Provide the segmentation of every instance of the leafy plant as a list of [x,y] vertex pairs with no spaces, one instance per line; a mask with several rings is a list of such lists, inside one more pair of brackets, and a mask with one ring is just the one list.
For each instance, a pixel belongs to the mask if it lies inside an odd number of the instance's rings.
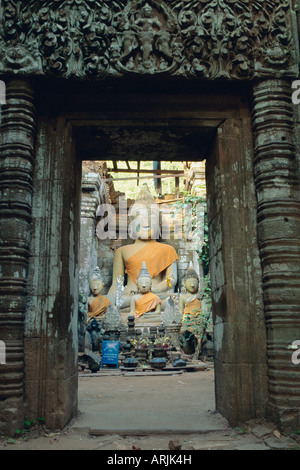
[[233,438],[236,435],[241,436],[246,435],[248,431],[247,428],[243,428],[237,427],[232,430],[232,434],[231,434]]
[[[23,439],[28,439],[28,433],[35,427],[37,423],[33,420],[26,418],[25,419],[23,424],[23,428],[15,430],[15,437],[23,437]],[[45,418],[41,417],[39,417],[38,420],[38,424],[40,425],[44,425],[45,423]]]
[[15,439],[11,438],[7,439],[6,443],[7,441],[7,444],[16,444],[16,443]]
[[34,420],[26,419],[25,418],[24,424],[24,428],[27,429],[31,428],[32,427],[36,424]]
[[203,205],[204,211],[204,236],[203,243],[200,249],[195,250],[198,256],[198,259],[201,263],[203,268],[204,276],[208,275],[209,271],[209,248],[208,231],[207,208],[206,200],[204,197],[192,195],[188,191],[184,191],[181,193],[183,197],[180,200],[175,202],[174,206],[177,213],[180,211],[184,210],[185,226],[189,228],[191,235],[194,239],[200,238],[200,230],[198,217],[198,213],[197,209],[199,204]]

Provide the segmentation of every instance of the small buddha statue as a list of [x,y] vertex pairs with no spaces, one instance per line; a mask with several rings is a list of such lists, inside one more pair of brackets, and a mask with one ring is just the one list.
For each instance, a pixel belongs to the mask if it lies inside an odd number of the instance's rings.
[[117,249],[114,256],[112,285],[107,295],[112,304],[115,304],[117,289],[117,279],[126,277],[125,284],[125,288],[122,294],[122,308],[130,306],[132,294],[137,292],[137,287],[136,282],[142,266],[143,261],[145,261],[152,281],[152,292],[156,294],[164,301],[174,292],[177,281],[177,264],[178,256],[174,248],[167,244],[161,243],[156,241],[159,237],[160,228],[159,224],[160,218],[159,208],[149,190],[147,184],[144,184],[134,204],[130,210],[129,216],[131,220],[130,227],[132,231],[132,237],[136,241],[132,244],[124,245]]
[[88,303],[87,322],[88,324],[94,317],[97,321],[104,316],[108,307],[111,303],[107,297],[101,295],[104,285],[103,280],[99,277],[94,275],[91,280],[90,285],[91,295],[88,299]]
[[180,295],[179,306],[179,311],[182,316],[182,322],[183,328],[193,332],[199,328],[202,322],[202,319],[200,315],[202,311],[201,302],[201,297],[199,291],[199,278],[195,270],[191,266],[187,271],[184,280],[183,284],[185,288],[186,293]]
[[137,285],[139,292],[138,294],[132,296],[130,310],[130,314],[134,316],[135,318],[139,318],[143,315],[150,312],[157,315],[161,313],[161,306],[162,300],[156,295],[151,292],[152,283],[152,279],[147,269],[146,263],[143,262],[141,270],[137,279]]

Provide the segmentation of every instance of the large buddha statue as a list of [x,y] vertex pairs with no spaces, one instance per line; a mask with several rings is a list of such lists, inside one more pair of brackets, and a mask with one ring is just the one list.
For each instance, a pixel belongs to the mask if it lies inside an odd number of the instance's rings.
[[143,262],[145,262],[149,273],[152,279],[152,292],[160,297],[161,300],[166,299],[169,295],[173,293],[177,282],[177,263],[178,257],[174,248],[167,244],[157,242],[160,232],[160,212],[158,207],[146,184],[144,184],[135,202],[131,208],[129,213],[130,221],[130,232],[131,238],[135,239],[134,243],[129,245],[125,245],[117,249],[114,257],[112,285],[107,296],[114,305],[117,292],[117,279],[121,277],[125,279],[125,288],[121,296],[122,308],[130,306],[132,295],[138,292],[136,282],[142,267]]

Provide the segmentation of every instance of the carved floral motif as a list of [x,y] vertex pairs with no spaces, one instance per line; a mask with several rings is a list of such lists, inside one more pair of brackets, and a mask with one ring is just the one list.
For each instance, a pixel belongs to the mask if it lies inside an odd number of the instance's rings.
[[49,74],[61,77],[94,78],[132,74],[166,74],[187,77],[250,79],[254,76],[280,75],[292,76],[297,74],[295,51],[292,28],[292,8],[289,0],[187,0],[183,1],[135,0],[79,0],[21,1],[3,0],[0,13],[2,20],[2,39],[0,59],[0,73]]

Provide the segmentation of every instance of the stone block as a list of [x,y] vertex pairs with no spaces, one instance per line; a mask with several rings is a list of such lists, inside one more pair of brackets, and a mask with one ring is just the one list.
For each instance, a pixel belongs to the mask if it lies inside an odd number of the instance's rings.
[[236,447],[235,446],[235,450],[246,451],[259,451],[270,450],[266,445],[258,443],[250,443],[246,444],[240,445]]
[[[226,363],[257,364],[265,364],[266,360],[265,332],[263,328],[259,328],[260,323],[251,324],[251,315],[245,316],[245,321],[240,321],[237,309],[236,316],[232,315],[230,317],[230,321],[224,321],[217,315],[214,326],[214,349],[216,359]],[[255,342],[256,347],[253,349],[253,342]]]
[[260,439],[264,438],[269,435],[273,433],[276,429],[276,428],[275,424],[271,423],[264,423],[253,428],[252,431],[253,434]]
[[215,364],[216,380],[215,384],[216,398],[216,408],[221,414],[227,418],[232,427],[237,426],[242,422],[246,422],[256,417],[265,415],[266,405],[268,397],[267,377],[266,364],[261,364],[225,363],[226,358],[223,358],[223,363],[215,359]]
[[266,439],[265,438],[264,442],[270,449],[275,450],[294,450],[297,448],[299,448],[299,444],[291,438],[283,437],[278,438],[274,437],[271,437]]
[[0,423],[0,436],[14,436],[15,430],[23,428],[24,422],[24,410],[23,397],[12,397],[5,400],[0,400],[0,414],[1,418]]

